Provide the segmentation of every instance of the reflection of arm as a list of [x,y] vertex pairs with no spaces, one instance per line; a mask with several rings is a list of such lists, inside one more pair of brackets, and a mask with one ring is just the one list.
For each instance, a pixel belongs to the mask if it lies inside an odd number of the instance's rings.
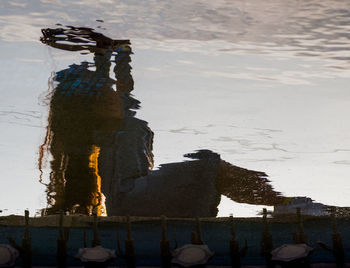
[[[81,27],[83,28],[70,27],[70,29],[65,29],[61,28],[53,29],[48,28],[46,29],[42,29],[42,33],[43,35],[40,39],[41,42],[49,45],[56,48],[71,51],[88,50],[91,52],[96,53],[100,53],[104,54],[108,48],[112,48],[114,50],[123,45],[129,45],[131,41],[127,40],[114,40],[103,35],[103,34],[92,31],[92,29]],[[67,43],[57,43],[62,41]]]
[[272,205],[281,204],[285,198],[280,193],[275,191],[270,184],[266,174],[262,172],[254,171],[238,167],[222,160],[221,160],[216,181],[217,189],[219,193],[228,197],[236,202],[260,205]]
[[64,50],[73,51],[86,50],[90,50],[91,48],[91,46],[89,45],[78,45],[64,44],[55,42],[58,40],[44,40],[42,37],[41,41],[46,44],[52,47]]
[[69,44],[57,43],[55,39],[55,41],[45,40],[45,43],[42,39],[42,42],[52,47],[68,51],[76,51],[87,50],[94,53],[103,54],[108,50],[104,48],[102,48],[96,47],[92,45],[78,45],[74,44],[74,45]]

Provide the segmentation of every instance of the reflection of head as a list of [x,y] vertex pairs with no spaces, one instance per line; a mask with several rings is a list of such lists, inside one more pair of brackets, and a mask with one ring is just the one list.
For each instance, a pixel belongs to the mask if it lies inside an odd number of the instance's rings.
[[[55,29],[43,29],[42,42],[53,47],[71,51],[86,50],[93,52],[95,71],[91,70],[92,64],[84,62],[79,65],[73,64],[69,68],[57,72],[54,79],[57,83],[51,98],[50,105],[49,122],[45,142],[40,149],[39,168],[41,169],[45,151],[49,151],[52,157],[51,166],[50,181],[47,186],[47,196],[49,208],[49,213],[54,213],[59,210],[67,210],[71,212],[88,213],[93,209],[97,209],[99,214],[103,213],[101,185],[101,178],[99,174],[99,158],[105,147],[113,141],[114,133],[122,131],[126,117],[134,116],[135,112],[128,110],[137,106],[139,102],[128,95],[133,89],[133,80],[131,75],[130,58],[131,51],[129,40],[113,40],[88,28],[69,27],[65,29],[61,28]],[[117,82],[109,77],[112,53],[116,53],[115,59],[116,65],[114,69]],[[117,91],[112,88],[116,83]]]

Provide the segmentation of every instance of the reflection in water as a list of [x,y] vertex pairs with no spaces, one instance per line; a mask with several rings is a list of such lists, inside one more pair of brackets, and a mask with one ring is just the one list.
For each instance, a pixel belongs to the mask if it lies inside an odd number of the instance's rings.
[[[103,200],[101,189],[101,178],[99,174],[99,157],[110,145],[116,137],[114,133],[122,133],[125,129],[129,117],[133,117],[134,113],[129,109],[137,107],[138,102],[130,97],[129,93],[133,90],[133,82],[129,67],[131,48],[127,45],[129,41],[112,40],[87,28],[76,28],[72,27],[68,30],[58,29],[49,29],[43,30],[42,42],[57,48],[74,51],[87,49],[94,53],[94,65],[84,62],[80,65],[72,65],[68,68],[57,73],[54,79],[58,84],[54,90],[50,104],[49,123],[45,142],[41,149],[39,167],[41,168],[45,150],[49,150],[52,155],[50,181],[47,187],[47,197],[49,206],[48,213],[53,213],[63,209],[71,212],[88,213],[93,209],[97,209],[99,215],[104,213]],[[115,57],[116,65],[114,70],[117,80],[117,92],[111,87],[116,83],[109,76],[113,46],[118,47],[119,52]],[[145,144],[144,148],[146,161],[149,166],[153,166],[151,149]],[[65,44],[60,41],[68,41],[73,44]],[[94,66],[96,71],[88,69]],[[93,41],[97,45],[92,45]]]
[[[208,150],[202,150],[185,156],[193,160],[162,165],[159,170],[151,171],[153,167],[153,157],[152,150],[153,134],[145,121],[135,118],[135,111],[139,106],[139,102],[130,95],[134,85],[130,65],[132,52],[128,40],[113,40],[88,28],[69,27],[43,30],[42,42],[56,48],[72,51],[89,51],[94,53],[94,65],[84,62],[79,65],[73,64],[67,69],[58,72],[54,79],[58,83],[51,95],[49,121],[45,142],[40,149],[39,167],[41,170],[45,153],[49,152],[52,158],[50,178],[47,188],[48,213],[56,213],[60,210],[88,214],[94,209],[100,215],[106,214],[111,215],[134,215],[153,216],[166,215],[171,217],[216,216],[219,202],[222,194],[237,202],[253,204],[275,205],[283,202],[284,198],[269,185],[265,173],[248,170],[234,166],[222,160],[218,154]],[[110,78],[111,59],[114,55],[114,71],[116,80]],[[116,83],[116,91],[112,88]]]
[[[70,51],[61,51],[38,44],[38,32],[43,28],[59,20],[66,24],[90,26],[96,29],[103,24],[93,21],[100,17],[106,30],[101,30],[106,36],[130,38],[137,53],[131,65],[138,70],[137,81],[143,85],[135,91],[144,106],[142,113],[157,134],[153,146],[157,156],[155,164],[170,162],[181,157],[182,152],[189,152],[197,148],[211,148],[227,161],[247,168],[261,170],[272,176],[274,187],[289,196],[298,195],[308,195],[319,202],[344,206],[349,204],[348,185],[350,139],[348,135],[350,125],[346,117],[348,113],[349,45],[350,1],[255,1],[171,1],[140,2],[136,5],[123,3],[114,0],[100,1],[98,5],[93,1],[51,1],[35,0],[24,2],[1,1],[0,17],[3,28],[0,33],[3,68],[1,83],[4,90],[1,99],[0,121],[1,126],[2,177],[7,178],[0,200],[5,214],[19,214],[25,208],[29,208],[33,214],[37,207],[44,207],[42,193],[46,188],[35,181],[23,179],[27,177],[37,177],[38,171],[32,168],[36,157],[32,152],[38,145],[38,136],[42,135],[42,121],[43,108],[38,105],[37,97],[41,94],[50,71],[67,69],[73,62],[79,65],[82,60],[70,60],[78,54]],[[222,198],[220,215],[228,215],[233,209],[235,215],[243,215],[246,205],[224,205],[226,198]],[[87,39],[81,45],[93,47],[96,41]],[[17,197],[30,192],[25,205]],[[49,149],[44,156],[49,160],[53,160]],[[93,62],[93,53],[83,57]],[[98,165],[100,175],[103,164],[100,158]],[[59,56],[60,69],[55,68]],[[193,103],[188,109],[178,109]],[[169,114],[177,115],[169,121]],[[257,215],[252,211],[249,216]],[[18,188],[19,183],[25,187]],[[110,77],[115,78],[112,71]]]
[[279,204],[284,202],[284,198],[274,191],[268,180],[266,179],[267,175],[262,172],[257,172],[234,166],[222,160],[220,163],[216,180],[218,191],[222,194],[237,202],[244,203],[262,205],[274,205]]

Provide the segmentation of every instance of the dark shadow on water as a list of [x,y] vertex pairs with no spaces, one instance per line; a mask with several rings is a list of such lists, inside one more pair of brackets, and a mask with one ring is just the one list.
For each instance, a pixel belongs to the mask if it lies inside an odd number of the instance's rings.
[[[153,133],[146,122],[135,117],[140,102],[131,95],[134,85],[130,64],[132,52],[129,40],[114,40],[94,31],[90,28],[68,26],[54,29],[43,29],[41,42],[55,48],[84,53],[94,53],[94,63],[71,64],[67,69],[57,72],[54,79],[58,84],[51,93],[49,117],[45,142],[40,148],[39,167],[42,171],[44,159],[51,155],[49,181],[47,185],[47,199],[48,205],[45,214],[54,214],[61,210],[73,213],[89,214],[94,210],[99,215],[122,215],[184,217],[213,217],[217,215],[221,194],[236,202],[259,205],[278,205],[290,200],[274,190],[270,184],[265,173],[249,170],[235,166],[221,159],[219,154],[208,150],[201,150],[185,156],[193,161],[164,164],[157,170],[152,171],[153,165],[152,145],[153,141]],[[109,76],[112,67],[115,78]]]
[[[134,170],[138,169],[136,173],[127,175],[125,177],[146,175],[153,165],[152,144],[153,133],[148,127],[146,122],[135,118],[133,109],[138,109],[139,102],[130,95],[134,84],[130,71],[130,58],[131,50],[129,40],[112,40],[87,28],[68,27],[70,28],[47,29],[43,30],[42,42],[56,48],[72,51],[94,52],[94,63],[83,62],[79,65],[74,64],[63,70],[57,72],[53,79],[58,83],[52,93],[47,131],[45,142],[40,149],[39,165],[41,169],[45,152],[49,152],[52,158],[51,165],[50,181],[47,186],[48,213],[56,213],[61,210],[77,213],[89,214],[93,210],[97,210],[97,214],[104,214],[105,210],[102,191],[106,191],[103,180],[106,176],[113,175],[103,171],[109,168],[118,169],[118,165],[125,165]],[[113,61],[115,65],[114,69],[115,79],[110,78],[109,73]],[[131,156],[138,146],[142,151],[137,158]],[[121,179],[119,185],[112,185],[118,188],[129,187],[122,184],[128,184]],[[128,146],[129,150],[122,157],[119,151],[125,151]],[[111,161],[117,163],[116,167],[111,166]],[[130,159],[127,164],[123,157]],[[112,88],[116,83],[117,91]],[[125,133],[129,133],[125,141]],[[112,155],[108,155],[109,151],[113,151]],[[99,175],[103,173],[103,179]]]

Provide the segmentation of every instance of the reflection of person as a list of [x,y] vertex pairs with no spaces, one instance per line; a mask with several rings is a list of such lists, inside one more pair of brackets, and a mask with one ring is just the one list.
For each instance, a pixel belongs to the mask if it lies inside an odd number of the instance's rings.
[[249,170],[234,166],[222,160],[219,155],[209,150],[200,150],[195,153],[185,155],[193,160],[189,161],[161,165],[159,169],[152,172],[146,176],[139,178],[135,181],[134,188],[127,192],[119,194],[114,204],[107,213],[117,215],[157,216],[164,215],[171,217],[216,217],[218,210],[217,208],[220,202],[221,194],[226,196],[237,202],[244,203],[264,205],[275,205],[283,202],[284,198],[269,185],[264,173]]
[[[130,56],[131,51],[128,40],[112,40],[100,34],[95,33],[90,29],[72,27],[68,30],[60,29],[47,29],[43,30],[44,35],[41,39],[42,42],[61,49],[74,51],[87,49],[94,52],[94,61],[95,71],[89,70],[89,64],[85,62],[79,65],[72,65],[68,68],[57,73],[54,79],[58,83],[53,93],[50,103],[49,123],[45,143],[41,148],[39,163],[40,169],[45,149],[49,150],[52,156],[50,179],[47,190],[49,207],[48,213],[54,213],[60,209],[87,214],[93,209],[97,209],[98,215],[103,213],[101,181],[99,165],[104,166],[99,159],[99,154],[103,155],[108,146],[114,142],[115,133],[122,133],[128,118],[134,115],[128,108],[137,106],[137,101],[128,96],[133,88],[133,82],[130,72]],[[117,50],[115,73],[118,80],[116,92],[112,87],[116,82],[108,76],[111,64],[110,60],[113,50]],[[96,41],[96,46],[91,46],[59,43],[56,35],[66,35],[68,40],[72,42],[77,41],[85,43]],[[144,145],[145,157],[149,166],[153,166],[153,157],[147,141]],[[153,134],[147,127],[144,121],[134,120],[135,125],[142,126],[152,139]]]
[[[49,122],[46,141],[42,148],[39,166],[46,148],[52,155],[50,180],[48,187],[49,214],[61,209],[73,212],[88,213],[93,209],[97,209],[99,214],[103,213],[103,195],[108,215],[133,215],[154,216],[165,215],[171,217],[216,216],[221,193],[235,201],[243,203],[273,205],[281,203],[285,199],[272,189],[264,173],[248,170],[234,166],[222,160],[219,155],[208,150],[186,155],[194,161],[161,165],[159,170],[150,172],[153,166],[152,144],[153,134],[146,122],[136,118],[133,109],[137,109],[139,102],[130,96],[134,84],[129,63],[131,51],[128,40],[113,40],[88,28],[71,27],[67,29],[44,29],[41,41],[53,47],[71,51],[86,50],[94,53],[95,72],[89,69],[89,64],[72,65],[68,68],[57,73],[55,79],[58,83],[51,98]],[[116,92],[112,87],[115,81],[109,77],[111,55],[116,52],[115,60]]]

